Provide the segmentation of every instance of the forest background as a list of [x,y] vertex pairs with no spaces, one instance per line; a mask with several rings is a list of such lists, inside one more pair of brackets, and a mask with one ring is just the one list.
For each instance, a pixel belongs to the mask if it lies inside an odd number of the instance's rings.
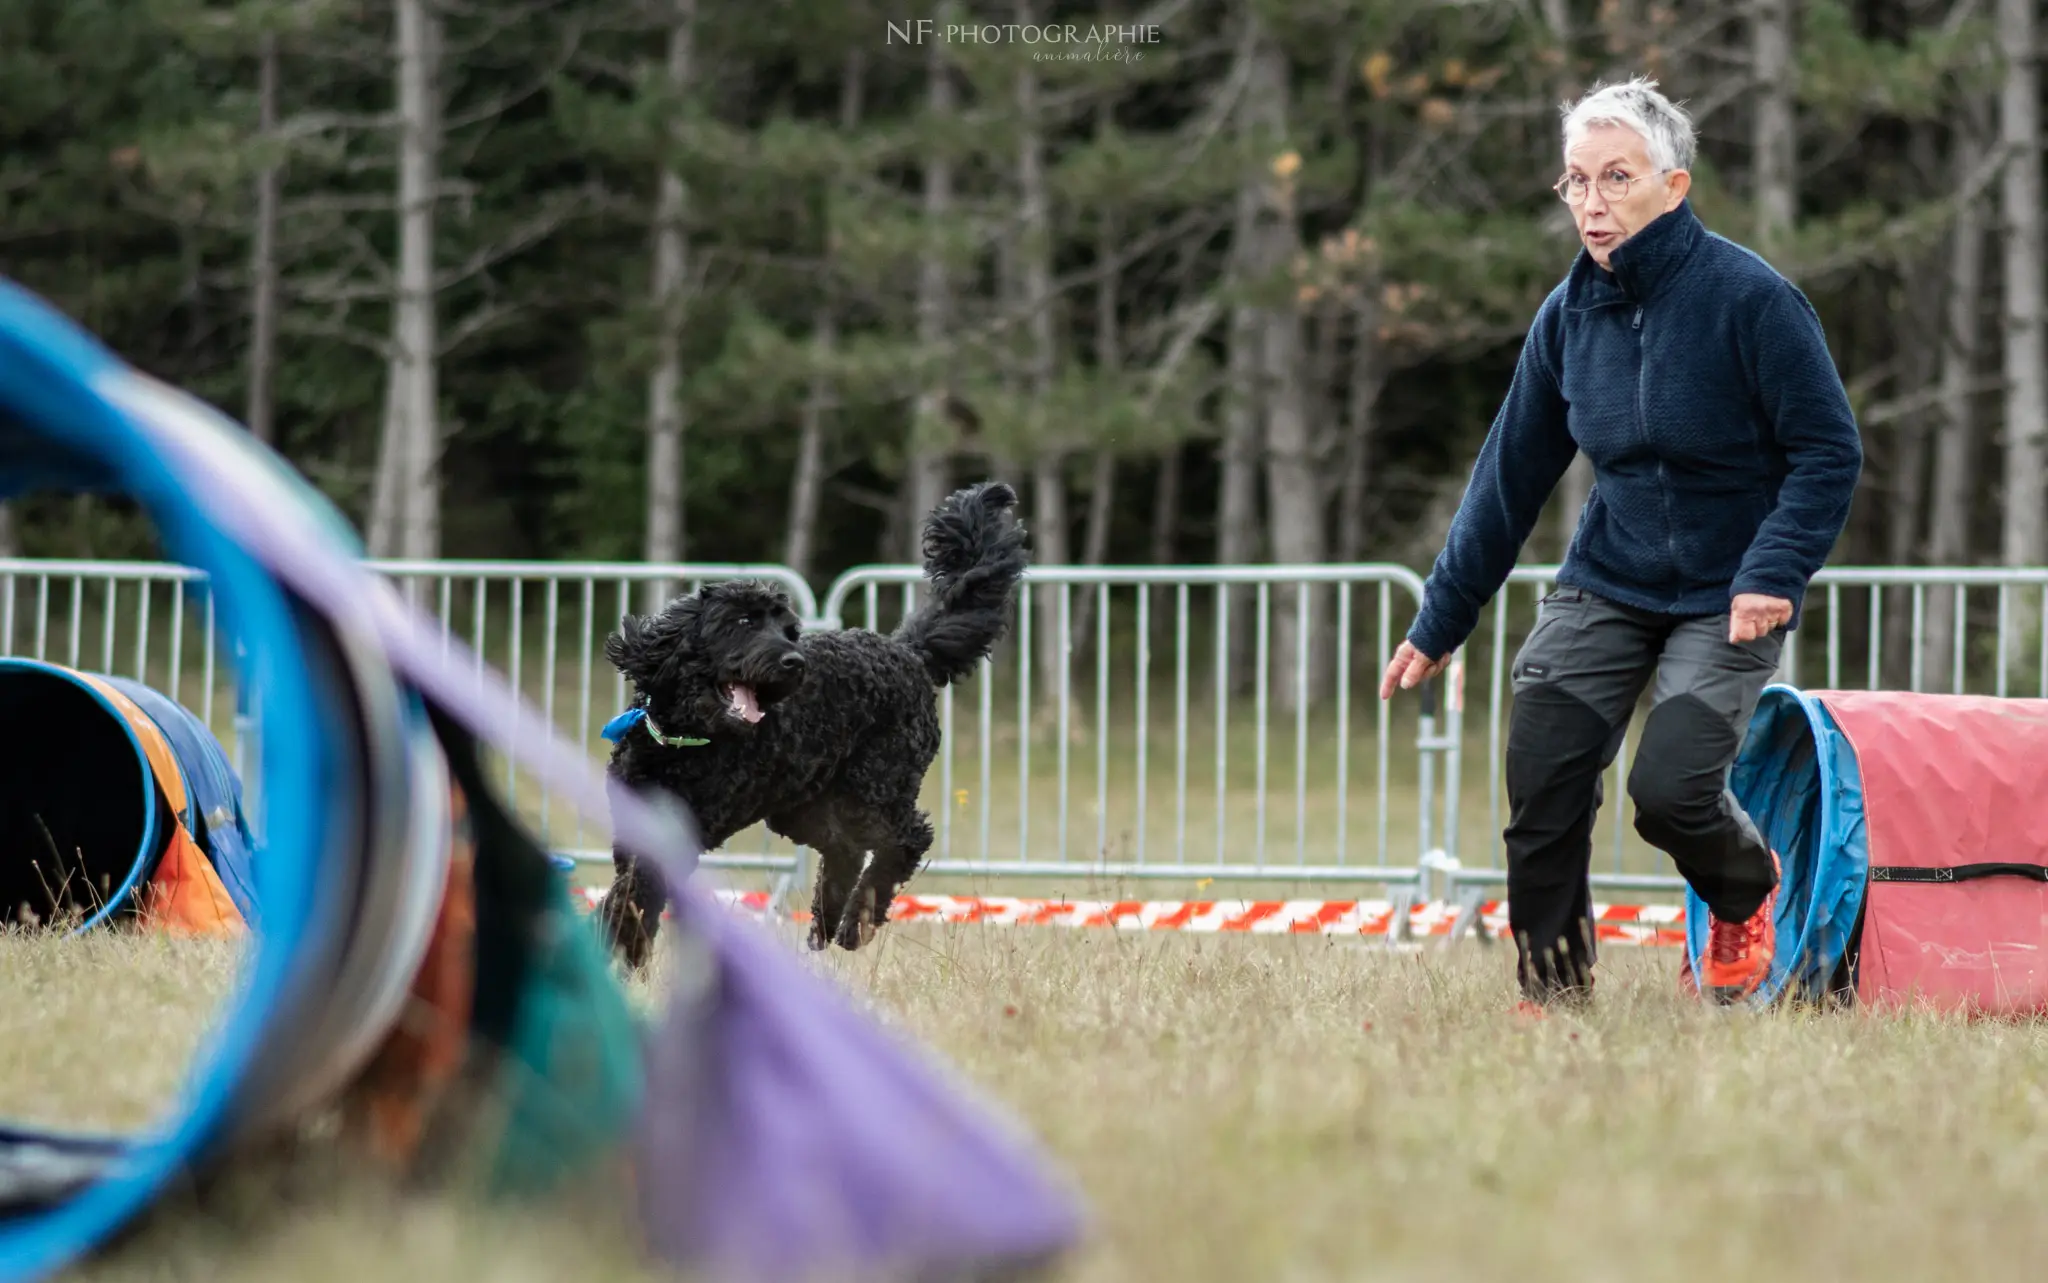
[[[854,563],[912,559],[916,518],[952,484],[995,474],[1018,484],[1042,563],[1397,561],[1425,570],[1505,387],[1532,311],[1575,252],[1557,197],[1559,104],[1601,79],[1648,73],[1689,106],[1702,135],[1694,204],[1708,225],[1761,251],[1815,300],[1866,436],[1864,483],[1836,563],[2048,564],[2048,348],[2044,348],[2041,20],[2035,0],[1163,0],[1155,5],[824,0],[0,0],[0,271],[47,296],[144,369],[206,396],[283,452],[351,515],[378,556],[785,562],[820,584]],[[0,554],[150,556],[149,530],[122,505],[38,496],[0,513]],[[1590,478],[1575,467],[1524,558],[1558,557]]]

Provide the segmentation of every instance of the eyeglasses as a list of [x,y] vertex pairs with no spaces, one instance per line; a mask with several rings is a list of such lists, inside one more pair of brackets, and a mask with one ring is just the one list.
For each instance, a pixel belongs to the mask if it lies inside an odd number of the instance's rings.
[[[1612,203],[1626,198],[1635,183],[1674,171],[1660,170],[1640,176],[1632,176],[1614,169],[1599,176],[1598,187],[1603,198]],[[1584,204],[1590,188],[1594,185],[1593,181],[1583,174],[1569,174],[1560,179],[1553,187],[1563,201],[1571,205]]]

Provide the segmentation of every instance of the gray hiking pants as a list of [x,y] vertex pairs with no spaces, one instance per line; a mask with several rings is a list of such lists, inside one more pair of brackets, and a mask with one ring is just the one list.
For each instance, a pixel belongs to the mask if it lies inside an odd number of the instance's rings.
[[1739,645],[1728,642],[1729,615],[1682,618],[1638,610],[1575,588],[1560,588],[1545,598],[1538,623],[1516,657],[1504,777],[1511,808],[1505,839],[1510,926],[1519,951],[1518,974],[1525,995],[1540,999],[1589,985],[1595,950],[1589,886],[1594,817],[1603,799],[1602,776],[1621,748],[1629,719],[1652,681],[1652,704],[1627,781],[1637,833],[1673,858],[1680,872],[1718,919],[1743,920],[1755,912],[1777,881],[1767,847],[1726,784],[1759,695],[1777,669],[1784,632]]

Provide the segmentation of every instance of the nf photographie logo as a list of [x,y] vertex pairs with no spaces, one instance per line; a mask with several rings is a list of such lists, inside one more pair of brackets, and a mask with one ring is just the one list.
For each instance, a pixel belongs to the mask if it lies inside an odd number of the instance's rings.
[[1136,60],[1144,55],[1136,46],[1159,43],[1161,36],[1158,24],[939,24],[929,18],[887,22],[886,43],[920,45],[935,41],[951,44],[1016,45],[1030,47],[1039,58],[1095,60]]

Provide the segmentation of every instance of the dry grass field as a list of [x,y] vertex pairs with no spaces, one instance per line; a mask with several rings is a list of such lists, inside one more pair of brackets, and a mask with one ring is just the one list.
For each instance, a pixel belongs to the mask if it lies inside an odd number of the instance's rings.
[[[864,954],[813,959],[876,1012],[1020,1114],[1082,1186],[1097,1219],[1089,1244],[1048,1283],[1292,1283],[1309,1280],[2029,1280],[2042,1277],[2048,1233],[2037,1207],[2048,1156],[2048,1025],[1785,1011],[1759,1016],[1699,1008],[1676,995],[1671,951],[1609,950],[1595,1011],[1527,1026],[1512,1018],[1508,959],[1495,947],[1400,953],[1328,940],[897,925]],[[1118,685],[1105,732],[1089,696],[1069,708],[1064,826],[1057,718],[1021,737],[1015,689],[991,691],[986,740],[977,686],[958,693],[947,767],[934,769],[925,794],[955,858],[1163,860],[1183,837],[1192,860],[1333,862],[1338,834],[1337,718],[1323,705],[1299,725],[1276,709],[1262,741],[1250,709],[1234,705],[1220,735],[1198,664],[1187,724],[1178,724],[1172,667],[1154,674],[1142,736],[1132,691]],[[372,1280],[648,1280],[600,1207],[484,1209],[445,1197],[401,1198],[348,1172],[315,1145],[283,1163],[255,1165],[201,1206],[177,1198],[77,1278],[362,1283]],[[221,949],[115,936],[58,942],[0,934],[0,1118],[132,1127],[162,1109],[233,974]],[[1345,728],[1344,851],[1351,864],[1412,863],[1421,831],[1413,700],[1382,709],[1360,685]],[[1188,877],[1099,888],[1079,874],[1034,882],[922,878],[910,889],[1142,897],[1380,893],[1371,885],[1206,887]],[[1467,712],[1460,855],[1489,863],[1500,815],[1488,791],[1487,710],[1476,670]],[[532,644],[522,684],[598,757],[615,692],[544,678]],[[1614,787],[1596,832],[1597,868],[1668,872],[1626,826]],[[601,844],[524,780],[515,805],[560,846]],[[222,694],[209,711],[225,738],[233,702]]]
[[[1057,1276],[1066,1283],[1352,1279],[1593,1280],[2037,1279],[2048,1253],[2048,1224],[2036,1214],[2048,1153],[2048,1025],[1785,1012],[1753,1017],[1699,1008],[1676,997],[1670,951],[1610,950],[1595,1012],[1525,1026],[1511,1016],[1506,960],[1496,948],[1400,954],[1325,940],[918,926],[889,929],[871,952],[821,963],[882,1018],[931,1046],[1028,1121],[1084,1188],[1098,1218],[1090,1245]],[[202,1210],[176,1202],[77,1277],[101,1280],[637,1280],[645,1277],[594,1209],[490,1211],[440,1199],[403,1200],[324,1167],[315,1150],[288,1169],[255,1169]],[[0,1113],[120,1123],[146,1117],[174,1086],[176,1066],[230,972],[220,950],[137,940],[41,941],[0,938],[11,998],[0,1009]]]

